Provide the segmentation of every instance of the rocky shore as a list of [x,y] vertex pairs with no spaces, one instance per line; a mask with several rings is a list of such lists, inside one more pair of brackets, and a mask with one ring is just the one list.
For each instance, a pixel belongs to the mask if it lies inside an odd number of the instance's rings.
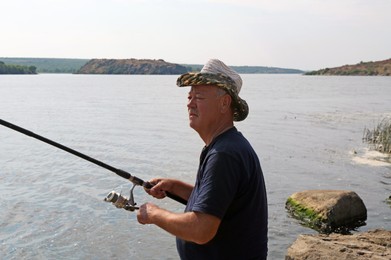
[[359,226],[365,224],[367,213],[366,207],[360,197],[354,191],[324,190],[308,190],[292,194],[287,200],[286,205],[287,210],[296,218],[302,221],[303,224],[320,232],[318,235],[300,235],[294,243],[288,248],[285,259],[290,260],[347,259],[391,259],[391,231],[379,229],[366,232],[357,233],[352,235],[350,231]]
[[353,259],[357,260],[372,259],[383,260],[391,259],[391,231],[383,230],[376,230],[350,235],[333,234],[327,235],[323,234],[315,235],[300,235],[297,239],[288,249],[285,259],[288,260],[327,260],[333,259],[344,260],[349,260]]

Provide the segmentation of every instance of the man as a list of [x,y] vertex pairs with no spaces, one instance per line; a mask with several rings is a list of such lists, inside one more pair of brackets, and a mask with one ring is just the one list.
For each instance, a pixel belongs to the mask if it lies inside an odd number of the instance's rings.
[[267,259],[267,204],[265,184],[259,160],[256,154],[249,143],[234,125],[234,121],[242,121],[248,116],[248,104],[238,95],[242,85],[242,80],[238,74],[219,60],[211,59],[202,69],[200,73],[187,73],[180,76],[177,81],[178,86],[192,86],[188,95],[188,109],[190,125],[200,136],[205,144],[201,154],[199,167],[196,182],[192,185],[173,179],[154,179],[150,181],[155,186],[146,192],[157,198],[164,198],[167,192],[180,197],[188,202],[184,213],[174,213],[161,208],[151,203],[147,203],[141,206],[137,216],[140,224],[154,224],[177,237],[177,249],[181,259]]

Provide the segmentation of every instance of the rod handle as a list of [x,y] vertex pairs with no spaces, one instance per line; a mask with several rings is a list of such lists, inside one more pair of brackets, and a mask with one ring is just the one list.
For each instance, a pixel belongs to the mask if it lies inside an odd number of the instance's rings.
[[[179,196],[166,191],[166,196],[184,205],[188,204],[187,203],[187,200],[184,199],[180,197]],[[154,185],[149,182],[144,182],[143,187],[147,189],[151,189]]]

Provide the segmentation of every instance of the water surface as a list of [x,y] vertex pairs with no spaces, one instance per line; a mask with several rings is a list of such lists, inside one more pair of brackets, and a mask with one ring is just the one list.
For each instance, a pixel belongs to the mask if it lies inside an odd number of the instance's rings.
[[[294,192],[310,189],[336,189],[353,190],[362,198],[368,210],[368,223],[357,231],[363,231],[379,228],[391,229],[390,208],[384,201],[391,193],[391,167],[387,164],[363,164],[358,162],[367,155],[367,146],[361,142],[364,127],[373,127],[385,117],[391,115],[391,77],[309,77],[298,75],[243,75],[244,84],[241,95],[249,103],[250,113],[248,119],[235,125],[251,142],[260,158],[266,181],[269,206],[269,259],[283,259],[289,245],[302,233],[315,234],[313,230],[302,226],[288,215],[285,209],[285,201]],[[173,177],[194,183],[200,152],[203,146],[201,139],[188,125],[186,106],[188,89],[175,87],[176,76],[150,76],[58,75],[43,74],[32,76],[0,76],[0,118],[23,127],[146,180],[156,177]],[[154,226],[138,224],[135,213],[117,209],[102,200],[110,190],[128,192],[130,185],[127,181],[104,169],[58,149],[4,127],[0,126],[0,199],[2,207],[0,214],[0,258],[5,259],[52,259],[57,258],[78,259],[178,259],[174,237]],[[147,196],[141,188],[136,188],[135,195],[138,204],[149,201],[176,212],[183,212],[183,206],[169,199],[155,200]]]

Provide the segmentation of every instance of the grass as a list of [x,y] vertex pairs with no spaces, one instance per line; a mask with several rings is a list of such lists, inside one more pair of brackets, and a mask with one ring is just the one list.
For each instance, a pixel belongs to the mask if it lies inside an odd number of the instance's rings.
[[363,142],[370,144],[371,148],[380,152],[384,153],[391,154],[391,118],[389,117],[385,117],[372,131],[367,128],[364,129],[363,138]]

